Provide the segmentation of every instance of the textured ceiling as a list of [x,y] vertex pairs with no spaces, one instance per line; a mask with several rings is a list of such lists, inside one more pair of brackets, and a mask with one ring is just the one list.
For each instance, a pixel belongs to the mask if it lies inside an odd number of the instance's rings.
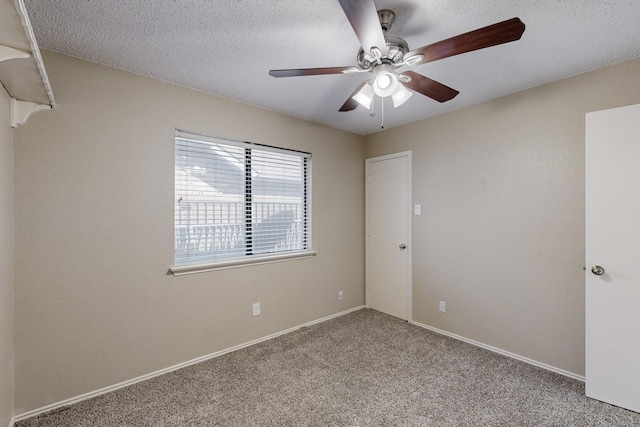
[[[381,113],[372,118],[364,107],[342,113],[337,111],[367,74],[361,74],[274,78],[268,75],[269,69],[354,66],[359,43],[337,0],[152,0],[24,0],[40,47],[251,104],[359,134],[370,134],[380,130]],[[375,0],[377,8],[395,10],[396,20],[388,34],[404,38],[412,49],[514,17],[519,17],[527,26],[521,40],[417,66],[413,70],[461,91],[456,98],[443,104],[418,94],[395,110],[387,98],[384,117],[385,129],[464,107],[640,56],[640,6],[637,0]]]

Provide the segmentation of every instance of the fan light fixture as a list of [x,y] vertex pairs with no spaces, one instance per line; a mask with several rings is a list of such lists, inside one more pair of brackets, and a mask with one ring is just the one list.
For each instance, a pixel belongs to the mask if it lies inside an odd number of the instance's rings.
[[374,80],[366,83],[352,98],[367,109],[371,109],[373,100],[376,94],[383,98],[391,96],[395,109],[406,102],[414,93],[405,88],[403,84],[399,81],[399,76],[393,72],[385,69],[378,72]]
[[371,109],[373,99],[375,95],[373,87],[370,82],[367,82],[358,93],[355,94],[352,98],[365,108]]
[[396,91],[391,95],[395,109],[408,100],[414,93],[405,88],[403,84],[398,84]]
[[388,71],[381,71],[376,77],[373,83],[373,86],[375,94],[381,97],[386,97],[392,95],[395,91],[399,85],[397,76],[393,73]]

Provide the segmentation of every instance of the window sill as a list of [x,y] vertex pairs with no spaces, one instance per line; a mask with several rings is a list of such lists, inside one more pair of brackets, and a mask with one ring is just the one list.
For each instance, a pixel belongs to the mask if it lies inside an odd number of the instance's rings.
[[299,252],[258,257],[217,263],[180,266],[175,266],[170,268],[167,274],[170,275],[177,276],[204,272],[243,267],[264,264],[279,262],[296,259],[310,258],[316,256],[316,251],[306,251],[304,252]]

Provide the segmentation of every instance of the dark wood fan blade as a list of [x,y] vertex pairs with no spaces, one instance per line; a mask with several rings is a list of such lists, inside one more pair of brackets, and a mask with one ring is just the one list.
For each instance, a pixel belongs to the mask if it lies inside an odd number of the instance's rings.
[[349,97],[339,110],[340,112],[351,111],[355,109],[359,104],[358,102],[353,99],[353,95],[354,97],[364,86],[367,82],[368,81],[363,81]]
[[353,29],[365,53],[369,54],[372,47],[376,47],[380,50],[382,58],[388,55],[385,39],[381,26],[376,7],[373,0],[338,0]]
[[460,93],[456,90],[451,88],[443,84],[428,78],[420,74],[410,71],[406,71],[401,74],[411,77],[411,81],[403,84],[407,87],[426,96],[442,103],[452,99]]
[[352,66],[348,67],[331,67],[319,68],[297,69],[292,69],[270,70],[269,75],[276,77],[285,77],[306,76],[315,75],[336,74],[340,74],[347,70],[359,70],[355,67]]
[[422,60],[414,63],[414,65],[425,63],[476,50],[514,41],[520,39],[525,29],[525,24],[517,17],[488,26],[429,45],[408,52],[405,56],[405,58],[420,54],[424,56]]

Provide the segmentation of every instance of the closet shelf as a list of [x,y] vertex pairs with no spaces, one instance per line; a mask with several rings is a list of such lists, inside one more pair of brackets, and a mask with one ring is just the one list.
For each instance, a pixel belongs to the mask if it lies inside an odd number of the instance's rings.
[[31,114],[38,111],[55,107],[55,102],[51,87],[27,12],[22,0],[0,0],[0,82],[11,98],[11,126],[15,128],[26,121]]

